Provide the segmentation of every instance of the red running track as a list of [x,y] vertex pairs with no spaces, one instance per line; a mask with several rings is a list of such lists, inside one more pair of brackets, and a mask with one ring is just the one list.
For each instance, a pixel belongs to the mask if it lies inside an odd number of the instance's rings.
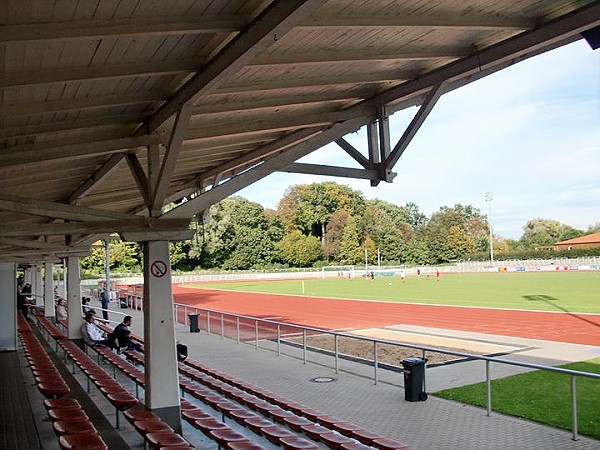
[[190,288],[180,285],[173,285],[174,302],[212,310],[274,320],[299,325],[331,330],[345,330],[383,327],[402,324],[543,340],[595,346],[600,346],[600,315],[559,313],[425,305],[277,295]]

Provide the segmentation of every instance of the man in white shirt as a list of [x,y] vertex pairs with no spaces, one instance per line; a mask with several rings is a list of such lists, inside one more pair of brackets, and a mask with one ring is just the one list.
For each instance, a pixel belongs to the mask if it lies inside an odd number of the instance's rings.
[[81,329],[84,340],[88,345],[103,345],[110,346],[106,334],[96,326],[94,322],[94,318],[95,314],[90,312],[85,314],[85,321]]

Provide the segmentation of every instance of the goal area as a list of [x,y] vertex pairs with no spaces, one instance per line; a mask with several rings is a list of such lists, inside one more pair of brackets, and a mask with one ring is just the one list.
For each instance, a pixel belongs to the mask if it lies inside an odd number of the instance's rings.
[[322,266],[322,279],[329,278],[336,278],[334,277],[343,278],[355,278],[355,265],[334,265],[332,266]]

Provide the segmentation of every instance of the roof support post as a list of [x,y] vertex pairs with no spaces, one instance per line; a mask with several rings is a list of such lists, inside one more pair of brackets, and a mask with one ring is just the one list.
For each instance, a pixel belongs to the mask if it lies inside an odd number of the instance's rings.
[[16,264],[13,262],[0,262],[0,351],[15,351],[17,347],[17,341],[16,316],[17,312],[16,291]]
[[155,413],[177,432],[181,433],[181,421],[180,398],[175,335],[172,292],[171,291],[171,269],[169,257],[169,241],[144,241],[144,322],[145,358],[146,367],[145,374],[145,401],[146,407]]
[[44,262],[44,278],[43,287],[44,309],[45,316],[50,318],[54,318],[56,314],[55,313],[54,288],[53,290],[53,270],[54,264],[50,262]]
[[66,273],[67,305],[69,313],[67,316],[67,335],[69,339],[82,339],[81,328],[83,324],[82,312],[80,266],[80,261],[79,257],[68,257],[66,260]]

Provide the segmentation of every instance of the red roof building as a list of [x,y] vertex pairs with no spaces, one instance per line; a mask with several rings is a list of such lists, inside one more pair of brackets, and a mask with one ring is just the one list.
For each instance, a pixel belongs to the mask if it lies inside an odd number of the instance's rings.
[[560,242],[554,244],[554,250],[566,250],[579,249],[596,248],[600,247],[600,232],[599,232]]

